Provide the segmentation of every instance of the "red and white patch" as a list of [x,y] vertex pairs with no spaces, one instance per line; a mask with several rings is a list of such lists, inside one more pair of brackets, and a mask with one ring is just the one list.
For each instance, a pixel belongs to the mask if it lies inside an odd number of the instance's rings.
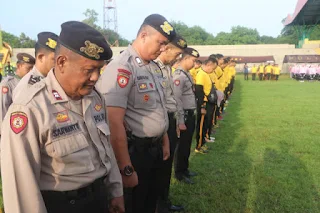
[[55,99],[58,100],[62,100],[62,98],[59,93],[55,90],[52,90],[52,93]]
[[149,83],[150,86],[153,90],[154,87],[152,83]]
[[127,76],[123,75],[118,75],[117,80],[118,83],[121,88],[122,88],[126,87],[129,81],[129,78]]
[[11,113],[10,119],[10,123],[11,129],[12,129],[14,133],[18,134],[24,130],[28,123],[28,118],[26,114],[22,112],[13,112],[15,113]]
[[102,105],[101,104],[96,104],[94,108],[98,113],[101,109],[102,107]]
[[143,96],[144,102],[148,102],[150,98],[151,97],[147,94],[146,94]]
[[9,90],[8,87],[4,86],[2,88],[2,93],[4,94],[8,93]]
[[174,83],[177,87],[178,86],[180,85],[180,80],[175,80]]

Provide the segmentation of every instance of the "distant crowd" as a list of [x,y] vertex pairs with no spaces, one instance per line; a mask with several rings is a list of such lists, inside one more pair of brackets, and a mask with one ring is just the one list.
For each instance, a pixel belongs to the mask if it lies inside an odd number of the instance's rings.
[[295,64],[289,68],[291,77],[297,80],[303,81],[304,80],[320,80],[320,64]]
[[258,66],[255,65],[255,64],[250,68],[246,62],[243,68],[244,78],[245,80],[249,80],[249,71],[251,71],[251,78],[254,82],[258,77],[260,81],[265,80],[274,80],[278,81],[281,71],[281,70],[278,65],[279,64],[275,64],[271,65],[271,63],[267,63],[266,65],[262,63]]

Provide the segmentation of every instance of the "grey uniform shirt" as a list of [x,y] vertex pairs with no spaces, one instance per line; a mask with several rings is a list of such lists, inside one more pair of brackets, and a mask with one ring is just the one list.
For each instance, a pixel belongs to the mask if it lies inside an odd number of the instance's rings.
[[85,97],[80,101],[71,101],[55,78],[53,71],[50,71],[47,78],[28,88],[25,94],[18,95],[10,107],[4,121],[7,125],[3,125],[1,141],[2,157],[1,168],[3,188],[4,204],[7,212],[43,213],[47,212],[41,194],[41,190],[65,191],[74,190],[87,186],[100,177],[106,176],[105,181],[110,198],[123,196],[122,180],[109,138],[110,133],[106,118],[105,102],[102,96],[95,91]]
[[173,75],[174,87],[174,93],[176,98],[178,109],[178,115],[179,115],[178,119],[178,123],[180,124],[184,124],[184,110],[192,110],[196,109],[196,101],[194,91],[193,81],[192,77],[189,72],[184,71],[180,68],[179,68],[177,69],[176,69]]
[[34,66],[31,71],[26,74],[20,81],[18,85],[16,87],[15,91],[13,92],[12,99],[15,100],[15,98],[18,94],[23,93],[25,93],[26,88],[27,88],[38,82],[45,77],[36,67],[37,66]]
[[166,107],[168,111],[168,112],[173,113],[177,112],[177,103],[174,96],[173,85],[173,81],[171,73],[171,69],[170,66],[168,66],[164,65],[160,59],[155,60],[155,61],[158,65],[162,71],[162,81],[161,83],[165,91],[166,103]]
[[0,102],[1,100],[0,107],[0,114],[1,118],[0,123],[0,130],[1,128],[2,122],[9,108],[9,107],[12,103],[12,94],[20,80],[21,79],[17,76],[7,76],[7,77],[3,79],[4,80],[0,83],[1,89],[1,93]]
[[113,60],[105,69],[97,84],[97,90],[104,95],[107,106],[118,107],[126,109],[124,120],[128,127],[132,132],[132,134],[138,137],[160,137],[165,134],[168,128],[168,118],[167,111],[165,107],[165,98],[163,89],[159,78],[154,75],[154,72],[159,73],[160,71],[158,67],[153,61],[145,65],[131,45],[125,51]]

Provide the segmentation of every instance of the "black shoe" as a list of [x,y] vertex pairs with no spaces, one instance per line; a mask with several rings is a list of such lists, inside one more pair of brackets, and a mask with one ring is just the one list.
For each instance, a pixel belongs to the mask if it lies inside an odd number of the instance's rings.
[[184,207],[179,205],[173,205],[169,206],[169,211],[172,212],[179,212],[184,211]]
[[192,184],[196,183],[193,181],[188,177],[184,175],[181,177],[176,177],[177,180],[181,182],[183,182],[187,184]]
[[186,173],[187,178],[188,177],[193,177],[198,175],[196,172],[188,171]]

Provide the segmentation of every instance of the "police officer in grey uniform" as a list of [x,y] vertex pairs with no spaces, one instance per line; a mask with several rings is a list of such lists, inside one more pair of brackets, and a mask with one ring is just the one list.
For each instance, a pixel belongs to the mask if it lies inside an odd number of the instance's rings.
[[35,46],[35,52],[36,60],[35,65],[31,71],[25,76],[23,77],[17,86],[13,94],[13,98],[14,100],[18,93],[24,93],[26,88],[38,82],[43,78],[47,76],[48,72],[54,67],[54,59],[55,55],[54,53],[57,43],[58,37],[56,34],[49,32],[42,32],[37,35],[38,39]]
[[169,141],[167,133],[168,125],[168,118],[164,91],[162,87],[160,79],[153,73],[161,73],[160,68],[153,61],[164,51],[166,46],[175,36],[175,31],[171,24],[162,16],[157,14],[154,14],[147,17],[140,28],[137,37],[133,43],[117,57],[112,60],[103,73],[97,85],[98,90],[103,94],[106,100],[110,125],[111,135],[111,142],[113,146],[121,173],[125,190],[125,195],[126,213],[154,213],[159,192],[157,190],[158,183],[156,179],[156,171],[160,162],[168,159],[170,154],[169,147]]
[[6,212],[25,213],[86,213],[90,212],[99,213],[124,213],[123,189],[121,177],[109,138],[110,133],[106,118],[107,118],[103,96],[95,90],[94,86],[98,79],[100,70],[103,66],[104,61],[112,57],[112,52],[102,34],[93,28],[81,22],[70,21],[61,25],[61,32],[59,38],[59,45],[56,50],[55,69],[50,71],[46,78],[26,89],[24,94],[19,94],[11,105],[3,123],[1,143],[2,155],[2,162],[1,172],[2,176],[4,205]]
[[194,63],[200,55],[195,49],[187,47],[184,51],[181,59],[180,59],[178,68],[175,71],[173,76],[174,84],[174,89],[175,95],[178,105],[178,121],[180,133],[180,138],[177,147],[175,159],[175,176],[177,180],[182,181],[188,184],[192,184],[194,183],[189,177],[197,175],[196,173],[189,171],[189,159],[192,140],[195,128],[195,114],[196,104],[194,84],[193,79],[189,72],[190,69],[194,67]]
[[174,96],[173,83],[172,73],[170,64],[180,55],[187,46],[187,43],[181,36],[177,35],[173,40],[173,41],[166,46],[165,50],[155,61],[161,69],[162,73],[159,77],[162,78],[162,85],[165,91],[166,107],[168,112],[169,124],[169,128],[167,132],[169,138],[170,144],[170,158],[162,163],[163,164],[158,172],[157,176],[160,180],[159,189],[161,191],[160,196],[158,201],[157,212],[160,213],[166,213],[170,211],[182,211],[184,207],[176,205],[172,205],[169,199],[169,192],[170,184],[172,169],[172,164],[176,147],[177,139],[177,123],[176,119],[177,107],[177,103]]
[[35,63],[35,58],[32,56],[26,53],[20,53],[18,54],[17,55],[17,66],[16,75],[14,76],[7,76],[0,84],[2,92],[1,91],[0,98],[0,102],[1,100],[0,107],[0,115],[1,119],[0,123],[0,127],[1,129],[1,124],[3,119],[7,113],[8,109],[12,102],[12,94],[20,80],[22,78],[31,70]]

